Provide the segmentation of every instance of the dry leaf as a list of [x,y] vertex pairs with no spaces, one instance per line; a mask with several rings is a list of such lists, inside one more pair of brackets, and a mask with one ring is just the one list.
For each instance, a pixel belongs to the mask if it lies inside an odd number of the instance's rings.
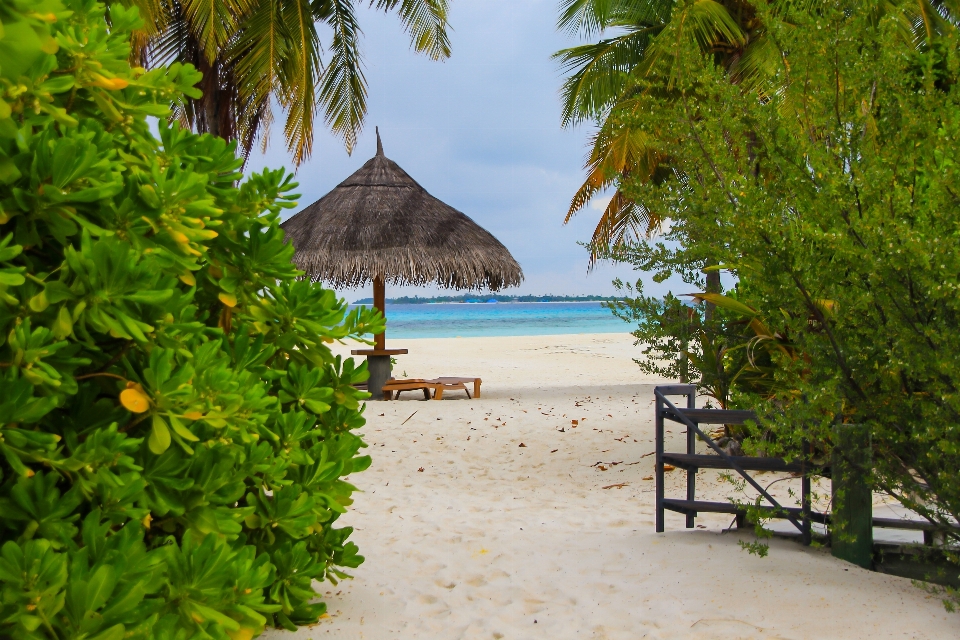
[[424,472],[424,468],[423,467],[419,467],[421,468],[418,468],[418,472]]
[[625,486],[628,486],[628,483],[617,483],[619,484],[614,484],[602,487],[604,489],[608,489],[615,488],[619,489]]
[[647,477],[643,477],[642,480],[647,481],[648,481],[653,479],[653,476],[645,476]]
[[519,445],[519,447],[527,448],[525,444],[521,442]]
[[675,469],[676,467],[672,465],[668,464],[664,464],[664,471],[671,471]]
[[550,453],[554,453],[558,451],[558,449],[553,449],[555,450],[551,450]]

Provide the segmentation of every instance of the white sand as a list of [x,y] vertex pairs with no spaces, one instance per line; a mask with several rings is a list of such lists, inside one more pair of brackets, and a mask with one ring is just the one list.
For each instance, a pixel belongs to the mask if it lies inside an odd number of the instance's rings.
[[[364,431],[374,460],[371,469],[350,479],[364,491],[342,522],[357,527],[353,537],[366,559],[351,581],[321,585],[331,616],[294,634],[271,632],[270,638],[519,638],[955,638],[960,630],[960,616],[947,614],[938,600],[903,579],[866,571],[790,541],[773,540],[768,558],[757,558],[738,548],[738,539],[751,540],[750,534],[723,531],[730,518],[716,516],[697,519],[706,529],[685,530],[682,516],[667,513],[667,533],[654,533],[653,455],[652,388],[656,380],[644,379],[630,358],[639,355],[629,335],[598,334],[534,337],[391,340],[390,346],[410,348],[394,371],[399,376],[477,375],[484,379],[481,400],[467,400],[461,391],[438,403],[408,391],[399,402],[370,402]],[[698,497],[720,500],[733,493],[730,485],[702,472]],[[682,497],[682,471],[669,472],[668,495]],[[673,450],[682,450],[681,429],[672,426]],[[786,498],[788,481],[775,484],[776,496]],[[771,474],[760,474],[765,485],[777,478]]]

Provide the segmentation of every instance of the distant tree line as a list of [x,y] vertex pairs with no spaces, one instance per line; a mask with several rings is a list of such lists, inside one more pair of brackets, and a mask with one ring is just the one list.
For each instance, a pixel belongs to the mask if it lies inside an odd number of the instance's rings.
[[[406,296],[385,299],[388,304],[420,304],[443,303],[469,303],[486,302],[493,300],[500,302],[603,302],[614,301],[619,298],[608,296],[596,296],[592,295],[576,296],[536,295],[513,296],[486,294],[467,294],[458,296],[438,296],[434,297]],[[373,299],[368,297],[356,300],[353,304],[373,304]]]

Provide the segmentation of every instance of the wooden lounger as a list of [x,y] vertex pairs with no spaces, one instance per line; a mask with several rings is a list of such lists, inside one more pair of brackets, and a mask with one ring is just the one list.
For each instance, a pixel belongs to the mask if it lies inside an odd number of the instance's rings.
[[424,394],[425,399],[431,399],[430,390],[435,389],[440,385],[434,382],[421,379],[395,379],[391,378],[383,385],[382,390],[384,400],[392,400],[399,397],[400,392],[411,390],[422,390]]
[[442,385],[437,392],[435,391],[434,399],[442,399],[443,389],[450,390],[464,390],[469,398],[471,398],[470,392],[465,385],[468,383],[473,383],[473,398],[480,398],[480,393],[481,379],[473,377],[442,377],[430,380],[426,382]]
[[389,379],[382,388],[384,400],[391,400],[399,397],[400,392],[412,390],[422,390],[426,399],[430,399],[430,391],[433,390],[433,400],[441,400],[445,390],[464,390],[468,397],[471,398],[470,391],[466,388],[466,383],[473,383],[474,397],[479,397],[480,391],[481,379],[469,377],[443,377],[429,380],[421,379]]

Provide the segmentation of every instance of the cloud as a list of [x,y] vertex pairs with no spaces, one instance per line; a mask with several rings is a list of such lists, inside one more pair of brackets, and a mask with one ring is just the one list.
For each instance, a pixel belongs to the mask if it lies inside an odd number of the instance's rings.
[[609,204],[612,199],[612,196],[608,196],[604,197],[597,197],[593,198],[590,202],[590,209],[601,212],[605,210]]

